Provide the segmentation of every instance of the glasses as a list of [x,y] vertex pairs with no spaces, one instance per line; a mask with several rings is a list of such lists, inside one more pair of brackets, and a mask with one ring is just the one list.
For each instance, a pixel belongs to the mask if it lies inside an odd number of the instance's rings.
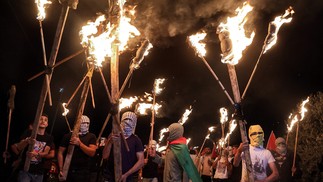
[[251,136],[256,135],[260,135],[264,133],[262,132],[254,132],[249,135]]

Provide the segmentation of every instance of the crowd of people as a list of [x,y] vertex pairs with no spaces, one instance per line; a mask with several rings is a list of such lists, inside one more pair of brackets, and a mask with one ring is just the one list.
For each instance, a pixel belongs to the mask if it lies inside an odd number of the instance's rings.
[[[168,127],[167,146],[164,151],[157,151],[158,144],[155,140],[151,139],[145,148],[139,137],[135,134],[137,121],[136,113],[128,111],[122,114],[120,124],[122,132],[118,134],[113,132],[99,142],[94,134],[89,132],[90,124],[90,118],[84,114],[80,119],[80,128],[77,134],[71,132],[64,135],[58,147],[55,147],[54,138],[45,131],[48,125],[48,116],[44,113],[40,118],[36,137],[32,139],[31,135],[33,128],[29,127],[22,135],[19,141],[11,145],[12,153],[16,156],[12,166],[12,171],[7,181],[30,182],[64,181],[71,182],[112,182],[116,181],[127,182],[156,182],[160,181],[169,182],[239,182],[249,182],[251,177],[256,182],[290,182],[300,178],[302,174],[299,167],[299,159],[297,155],[297,160],[293,160],[294,154],[288,150],[285,139],[279,136],[275,142],[276,150],[268,150],[264,148],[264,132],[260,125],[250,125],[248,133],[250,144],[248,142],[222,147],[214,143],[212,147],[206,146],[199,151],[187,147],[187,139],[183,136],[185,127],[178,123],[173,123]],[[119,161],[114,155],[121,155],[121,176],[115,176],[115,161]],[[252,172],[248,171],[248,157],[251,161]],[[30,160],[29,170],[26,170],[25,159]],[[113,150],[120,144],[120,151]]]

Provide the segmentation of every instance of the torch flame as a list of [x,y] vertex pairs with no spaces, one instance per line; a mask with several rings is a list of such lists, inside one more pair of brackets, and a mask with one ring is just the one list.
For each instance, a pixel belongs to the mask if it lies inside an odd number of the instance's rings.
[[235,129],[237,125],[236,120],[232,120],[232,121],[229,126],[229,131],[226,136],[224,140],[226,143],[229,137]]
[[242,8],[237,8],[236,10],[236,14],[238,14],[234,17],[228,17],[226,23],[221,23],[219,24],[217,32],[220,34],[225,34],[225,36],[228,36],[231,41],[231,46],[230,50],[226,50],[229,52],[225,52],[220,56],[222,56],[221,61],[224,63],[228,63],[232,65],[233,65],[237,64],[240,59],[241,59],[243,50],[252,43],[255,34],[256,33],[252,32],[249,38],[247,36],[245,32],[244,26],[247,21],[246,17],[248,13],[252,11],[253,7],[251,6],[246,2],[245,1]]
[[36,19],[40,21],[43,21],[44,20],[46,16],[45,9],[46,8],[51,4],[53,3],[51,1],[43,0],[35,0],[35,4],[37,5],[38,11],[37,17]]
[[62,114],[62,116],[66,116],[69,112],[69,109],[65,108],[67,107],[67,103],[62,103],[62,104],[64,111]]
[[160,131],[159,137],[160,135],[159,140],[160,143],[164,137],[164,133],[168,132],[170,130],[168,128],[164,128],[161,130]]
[[163,89],[164,88],[160,88],[160,85],[164,83],[165,79],[163,78],[157,78],[159,79],[155,79],[154,86],[154,90],[153,91],[156,95],[160,94]]
[[[304,119],[305,115],[305,114],[308,110],[305,107],[305,106],[309,101],[309,97],[305,100],[304,100],[300,106],[300,109],[298,113],[294,115],[292,114],[290,114],[289,119],[291,119],[291,123],[290,126],[287,125],[288,132],[292,132],[291,131],[293,127],[298,121],[302,121]],[[300,119],[299,117],[300,115]]]
[[227,122],[228,120],[228,112],[226,108],[222,107],[223,108],[219,108],[221,109],[219,110],[221,115],[220,118],[220,123],[223,124]]
[[[127,17],[125,11],[122,7],[124,2],[119,1],[121,11],[120,20],[119,24],[111,24],[110,22],[104,25],[106,19],[105,19],[104,15],[99,16],[94,22],[89,22],[88,25],[84,26],[80,32],[81,38],[82,39],[81,43],[83,47],[88,49],[89,58],[87,58],[90,62],[93,61],[95,65],[101,67],[103,62],[106,57],[112,57],[112,51],[111,46],[112,42],[117,41],[118,43],[119,52],[121,53],[127,48],[127,44],[130,38],[140,35],[140,32],[134,26],[130,24],[131,18]],[[113,30],[117,30],[117,34],[115,31]],[[100,31],[97,29],[100,28]]]
[[203,57],[206,55],[206,51],[205,48],[206,44],[201,42],[201,40],[203,40],[205,38],[206,34],[205,32],[201,32],[203,33],[198,33],[194,35],[189,36],[188,40],[189,40],[190,45],[194,48],[199,57]]
[[154,110],[156,114],[158,114],[158,110],[163,106],[157,103],[156,102],[153,107],[153,104],[149,103],[138,103],[136,111],[138,113],[141,115],[147,115],[148,113],[149,108],[150,110]]
[[192,107],[190,105],[190,108],[185,110],[185,111],[181,118],[178,122],[179,123],[182,125],[188,120],[188,116],[190,115],[192,111]]
[[131,97],[129,98],[120,98],[119,101],[119,111],[123,110],[121,109],[128,107],[126,108],[130,108],[134,102],[135,102],[139,99],[136,97]]
[[274,46],[277,42],[277,35],[280,28],[284,23],[290,23],[292,19],[292,15],[294,14],[292,7],[290,7],[285,11],[284,15],[278,16],[273,20],[275,21],[270,22],[268,28],[268,35],[267,35],[263,49],[264,54],[265,53]]
[[208,129],[209,132],[213,132],[214,131],[216,127],[214,126],[210,127]]

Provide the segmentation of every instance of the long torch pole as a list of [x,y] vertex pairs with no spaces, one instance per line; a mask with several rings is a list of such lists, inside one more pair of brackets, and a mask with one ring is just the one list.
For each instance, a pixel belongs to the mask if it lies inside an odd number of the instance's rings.
[[[292,168],[295,168],[295,163],[297,150],[298,140],[299,125],[299,122],[297,122],[296,132],[295,141],[294,149],[293,162]],[[294,176],[294,170],[292,173],[292,176]]]
[[[80,102],[78,107],[78,111],[77,115],[76,120],[74,123],[74,125],[72,135],[71,137],[78,137],[81,123],[81,118],[83,114],[85,105],[89,90],[90,85],[90,81],[92,77],[93,71],[93,67],[94,66],[90,67],[85,81],[84,82],[83,89],[81,95]],[[70,144],[68,147],[67,153],[65,159],[63,167],[63,176],[62,176],[59,178],[65,181],[68,174],[69,169],[71,161],[73,156],[75,145]]]
[[[54,41],[50,58],[48,65],[48,66],[52,68],[55,63],[60,43],[65,24],[69,10],[69,6],[64,6],[63,5],[62,10],[58,24]],[[31,135],[31,139],[36,139],[37,134],[39,125],[39,121],[43,111],[44,106],[46,99],[46,97],[48,90],[46,78],[45,77],[43,84],[43,86],[41,92],[39,101],[33,126],[32,134]],[[30,164],[31,160],[31,157],[27,156],[25,162],[24,167],[24,171],[29,171]],[[30,144],[28,147],[28,152],[32,152],[34,147],[34,144]],[[51,80],[52,72],[50,72],[49,74],[48,72],[49,81]]]
[[[241,105],[241,99],[240,94],[237,77],[236,73],[235,68],[233,65],[227,64],[229,76],[230,78],[232,89],[234,97],[235,103],[234,105],[236,112],[235,114],[238,116],[242,116]],[[249,149],[244,151],[245,153],[245,158],[247,170],[248,172],[249,182],[253,182],[254,180],[252,164],[250,153]],[[239,122],[240,133],[241,135],[241,139],[243,143],[248,142],[247,134],[246,129],[245,123],[241,118],[237,118]]]

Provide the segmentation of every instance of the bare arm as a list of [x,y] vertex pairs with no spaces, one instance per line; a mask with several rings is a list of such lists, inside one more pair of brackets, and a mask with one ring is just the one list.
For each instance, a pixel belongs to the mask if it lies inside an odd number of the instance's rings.
[[275,162],[272,162],[268,164],[272,172],[266,179],[261,182],[271,182],[277,180],[279,176],[279,174],[275,164]]
[[82,142],[78,137],[75,136],[71,138],[70,143],[71,144],[78,146],[79,146],[82,151],[87,155],[91,157],[93,157],[95,154],[97,147],[95,144],[91,144],[88,146],[83,143]]
[[128,170],[125,174],[123,174],[120,180],[120,181],[125,182],[128,176],[132,174],[140,169],[144,166],[144,153],[142,152],[138,152],[136,153],[137,159],[137,161],[132,168]]
[[102,152],[102,158],[104,159],[108,159],[110,155],[112,145],[112,141],[110,137],[107,137],[109,138],[105,140],[105,145]]
[[66,150],[66,147],[62,147],[60,146],[57,154],[58,164],[60,172],[63,170],[63,161],[64,163],[63,159],[63,155]]
[[233,166],[238,167],[241,161],[241,153],[246,150],[248,150],[249,147],[248,142],[244,142],[246,143],[240,143],[239,148],[238,146],[237,153],[235,155],[233,163]]

